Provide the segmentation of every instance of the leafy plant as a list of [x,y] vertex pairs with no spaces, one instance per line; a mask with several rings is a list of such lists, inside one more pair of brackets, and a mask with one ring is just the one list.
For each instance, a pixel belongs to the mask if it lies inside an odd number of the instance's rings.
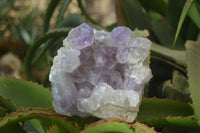
[[[5,25],[6,28],[0,30],[0,35],[4,37],[6,31],[9,31],[15,38],[24,43],[29,47],[25,56],[24,63],[24,72],[26,76],[26,80],[22,80],[13,78],[0,77],[0,132],[6,132],[7,133],[15,131],[16,133],[31,132],[49,133],[76,132],[88,133],[99,132],[121,132],[125,133],[156,132],[200,132],[200,101],[199,97],[200,79],[200,12],[200,2],[197,0],[153,0],[149,1],[145,0],[115,0],[117,22],[111,25],[103,26],[92,18],[85,8],[82,0],[77,0],[78,6],[80,8],[82,16],[77,14],[73,14],[66,16],[64,14],[72,0],[51,0],[46,10],[43,21],[43,26],[40,24],[32,24],[31,22],[36,16],[34,12],[19,21],[19,23],[15,23],[16,18],[12,18],[8,15],[10,10],[14,10],[14,0],[8,1],[0,1],[0,24]],[[152,42],[151,53],[149,57],[151,63],[150,64],[153,74],[153,79],[145,86],[145,96],[140,107],[139,113],[136,121],[132,123],[128,123],[118,118],[102,120],[92,117],[82,118],[77,116],[69,117],[60,115],[55,112],[52,103],[53,98],[51,92],[48,80],[48,72],[52,63],[52,59],[56,54],[57,49],[61,46],[63,37],[67,36],[70,29],[83,23],[83,16],[88,23],[95,27],[109,31],[113,28],[119,25],[125,25],[132,29],[136,36],[148,37]],[[34,73],[42,68],[46,70],[41,79],[37,79]],[[53,15],[56,10],[60,11],[55,18],[54,23],[49,23]],[[9,18],[9,24],[5,23]]]

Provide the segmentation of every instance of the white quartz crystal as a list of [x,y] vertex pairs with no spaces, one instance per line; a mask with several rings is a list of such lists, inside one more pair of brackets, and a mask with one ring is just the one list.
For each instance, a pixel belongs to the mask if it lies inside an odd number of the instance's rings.
[[111,32],[100,31],[90,28],[87,24],[83,24],[70,31],[68,37],[63,42],[63,47],[58,50],[58,55],[54,57],[53,65],[51,68],[49,79],[52,86],[52,92],[54,100],[53,103],[56,112],[61,114],[70,116],[74,115],[83,116],[87,116],[92,115],[103,119],[115,117],[121,118],[129,122],[133,122],[137,116],[142,99],[144,84],[150,80],[152,76],[151,71],[147,62],[147,58],[151,44],[151,43],[148,39],[144,38],[135,37],[129,28],[123,26],[114,28]]

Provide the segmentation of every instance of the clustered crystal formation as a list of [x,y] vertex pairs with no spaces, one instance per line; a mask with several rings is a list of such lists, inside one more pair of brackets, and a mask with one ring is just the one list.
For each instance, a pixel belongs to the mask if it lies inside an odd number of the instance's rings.
[[70,31],[68,36],[63,42],[64,47],[62,47],[58,50],[58,54],[54,59],[49,78],[51,82],[54,101],[52,102],[57,113],[69,116],[76,115],[84,117],[90,115],[105,119],[107,118],[118,117],[130,122],[134,121],[137,115],[142,98],[144,86],[144,84],[150,80],[152,76],[147,60],[148,55],[151,44],[151,42],[146,38],[135,37],[129,28],[122,26],[114,28],[111,32],[99,31],[91,28],[91,27],[84,23],[75,28]]

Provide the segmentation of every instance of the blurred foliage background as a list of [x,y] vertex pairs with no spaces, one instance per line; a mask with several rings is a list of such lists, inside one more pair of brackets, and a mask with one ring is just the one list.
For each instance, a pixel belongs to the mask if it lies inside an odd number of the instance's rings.
[[[141,105],[144,112],[139,113],[138,120],[143,123],[156,128],[156,131],[165,132],[200,132],[199,127],[193,123],[191,126],[185,127],[188,123],[181,118],[175,125],[177,126],[169,126],[170,120],[169,115],[176,116],[182,115],[188,117],[195,114],[197,115],[191,119],[200,120],[200,99],[198,95],[200,94],[200,0],[108,0],[47,0],[0,0],[0,76],[9,77],[14,77],[18,79],[31,80],[48,88],[50,87],[48,80],[48,75],[52,62],[53,57],[57,54],[57,50],[62,46],[62,41],[67,35],[70,29],[77,26],[82,23],[85,22],[97,29],[103,29],[110,32],[114,27],[124,25],[130,28],[136,36],[147,37],[152,41],[152,45],[150,57],[150,66],[152,70],[153,76],[152,80],[146,84],[144,97],[148,98],[157,97],[157,101],[151,100]],[[187,104],[193,104],[194,113],[189,111],[185,114],[181,112],[174,115],[172,107],[176,108],[169,102],[164,101],[158,102],[162,99],[166,99]],[[149,110],[150,114],[145,117],[145,109]],[[151,121],[150,118],[157,118],[158,121]],[[152,107],[148,108],[147,104],[152,103]],[[9,98],[2,91],[2,96]],[[165,104],[162,109],[157,107]],[[183,121],[183,125],[180,127],[180,121]],[[6,83],[3,79],[0,84]],[[154,101],[160,104],[153,105]],[[176,106],[181,110],[183,107]],[[167,112],[167,108],[172,109]],[[2,90],[7,87],[1,87]],[[168,124],[164,123],[168,120]],[[154,116],[155,111],[157,114]]]

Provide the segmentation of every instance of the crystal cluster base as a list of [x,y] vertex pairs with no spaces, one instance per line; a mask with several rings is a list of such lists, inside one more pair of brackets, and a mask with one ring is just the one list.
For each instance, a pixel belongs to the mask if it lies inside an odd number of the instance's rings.
[[70,31],[68,37],[63,42],[63,47],[58,50],[58,55],[54,57],[49,79],[52,86],[52,92],[54,100],[53,103],[56,112],[68,116],[76,115],[84,117],[90,115],[105,119],[108,118],[119,117],[129,122],[133,122],[137,115],[142,98],[144,86],[144,84],[150,80],[152,76],[150,69],[147,62],[147,58],[151,44],[151,43],[148,39],[144,38],[135,37],[130,29],[124,26],[114,28],[111,32],[99,31],[93,29],[86,24],[83,24]]

